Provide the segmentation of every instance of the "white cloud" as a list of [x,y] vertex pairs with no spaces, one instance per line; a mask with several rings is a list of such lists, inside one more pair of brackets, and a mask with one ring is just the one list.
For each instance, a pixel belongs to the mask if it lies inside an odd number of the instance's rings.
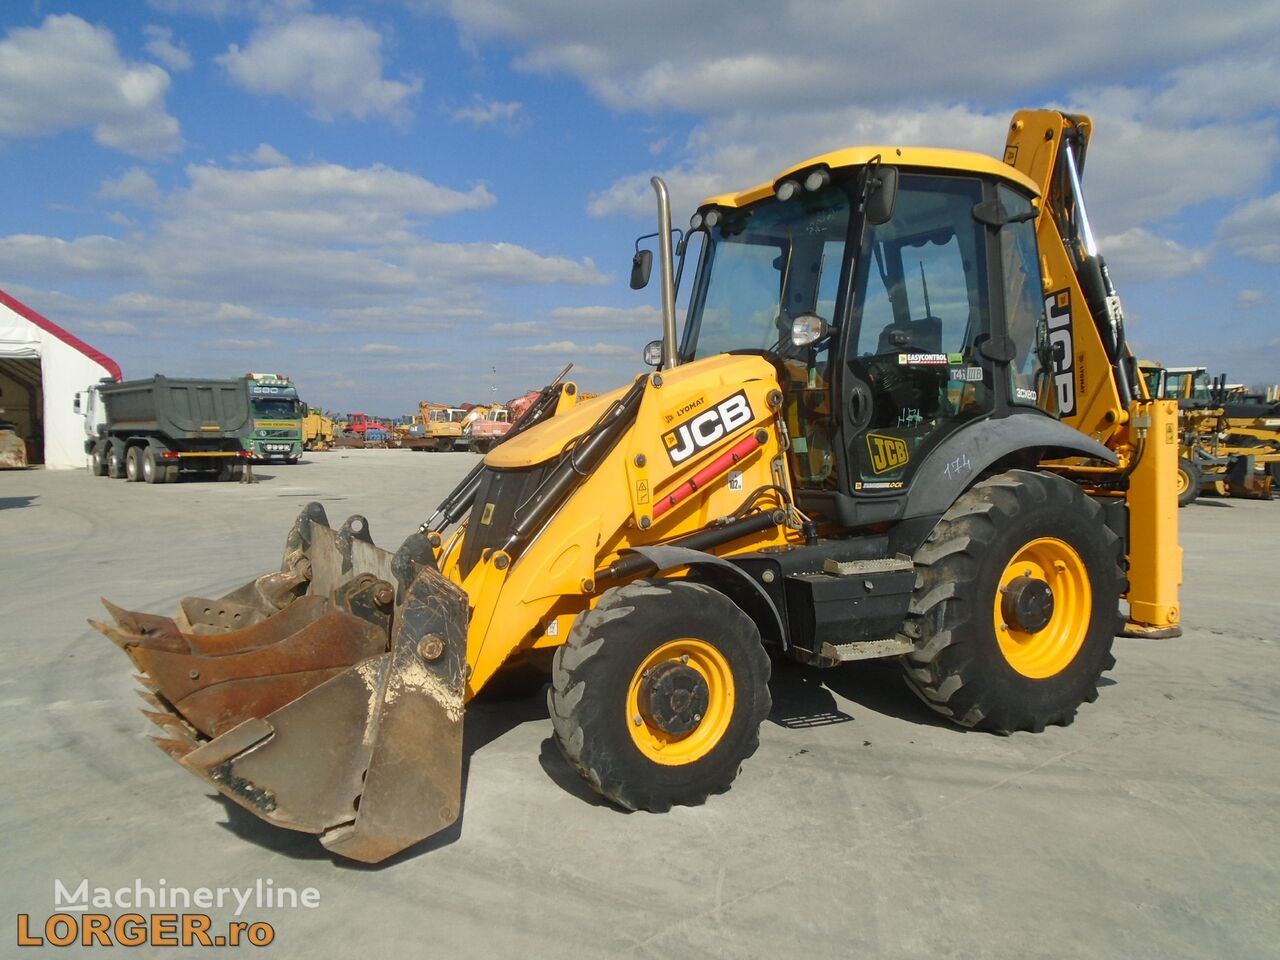
[[97,193],[101,198],[126,200],[136,205],[145,207],[155,204],[161,196],[160,190],[154,179],[142,168],[134,167],[117,179],[103,181]]
[[249,159],[253,162],[263,166],[287,166],[290,162],[288,157],[279,150],[268,144],[262,143],[249,155]]
[[518,101],[496,101],[477,94],[469,105],[454,111],[453,116],[455,120],[468,122],[478,127],[501,125],[511,127],[516,125],[524,106]]
[[1112,272],[1127,282],[1137,282],[1147,280],[1165,280],[1188,275],[1202,268],[1210,257],[1208,250],[1192,250],[1171,239],[1161,237],[1142,227],[1136,227],[1122,233],[1099,238],[1098,245]]
[[1237,295],[1237,305],[1243,309],[1250,309],[1259,306],[1268,302],[1268,298],[1264,292],[1257,289],[1247,288],[1239,291]]
[[1223,243],[1241,257],[1265,264],[1280,264],[1280,192],[1265,197],[1253,200],[1223,219],[1218,228],[1218,234]]
[[91,128],[97,144],[132,155],[151,157],[173,153],[182,147],[178,121],[166,112],[165,101],[170,75],[154,64],[129,64],[121,57],[113,34],[105,27],[94,26],[71,14],[47,16],[39,28],[12,28],[0,44],[0,138],[46,137],[70,129]]
[[473,38],[496,38],[521,45],[516,64],[530,71],[567,73],[579,79],[604,102],[620,110],[680,110],[719,114],[741,109],[775,113],[801,105],[829,107],[856,101],[873,106],[913,103],[951,89],[957,97],[1024,101],[1038,92],[1075,83],[1083,75],[1108,83],[1175,64],[1197,64],[1230,46],[1242,58],[1269,51],[1280,26],[1280,9],[1268,0],[1236,0],[1229,9],[1138,0],[1123,5],[1087,0],[1072,10],[1069,43],[1064,43],[1062,14],[1055,6],[987,0],[941,6],[928,0],[901,0],[890,7],[868,0],[837,3],[794,0],[782,6],[741,4],[730,0],[656,0],[640,16],[620,17],[612,6],[587,0],[451,0],[448,8],[463,30]]
[[174,44],[172,29],[154,25],[149,25],[142,28],[147,39],[146,50],[172,70],[179,72],[189,70],[193,65],[192,58],[185,45]]
[[258,27],[243,48],[235,45],[216,59],[239,86],[251,92],[281,96],[303,101],[313,116],[327,122],[345,114],[360,119],[382,114],[399,123],[410,119],[409,102],[422,90],[422,80],[414,78],[403,81],[385,79],[381,35],[357,18],[304,14],[280,23],[268,22]]
[[536,321],[517,321],[515,322],[497,322],[490,325],[487,329],[489,333],[502,336],[524,336],[539,333],[543,330],[544,325]]
[[258,351],[273,348],[273,341],[266,339],[252,339],[228,338],[206,343],[205,346],[217,350],[248,351]]
[[360,347],[358,352],[365,355],[396,355],[406,352],[406,348],[399,345],[383,343],[375,343],[371,342],[365,344]]
[[29,279],[47,279],[103,277],[111,278],[133,276],[143,272],[141,253],[133,244],[102,235],[83,236],[69,241],[62,238],[25,234],[0,237],[0,270],[9,275]]
[[623,356],[637,356],[637,349],[631,346],[601,343],[583,344],[568,340],[537,344],[522,348],[522,352],[538,355],[551,354],[571,358],[577,355]]
[[111,335],[127,335],[139,332],[137,327],[133,323],[123,320],[82,320],[78,325],[80,329],[93,333],[101,333]]
[[650,331],[661,328],[661,310],[651,304],[628,308],[601,306],[571,307],[554,308],[551,313],[552,325],[560,329],[579,331],[631,330]]

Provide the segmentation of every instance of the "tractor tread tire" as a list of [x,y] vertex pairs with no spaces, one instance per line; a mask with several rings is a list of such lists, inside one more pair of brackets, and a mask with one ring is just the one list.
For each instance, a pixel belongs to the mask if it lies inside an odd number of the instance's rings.
[[[659,580],[640,580],[605,591],[595,607],[578,617],[564,644],[555,651],[547,700],[555,738],[565,759],[599,794],[624,809],[666,812],[672,805],[700,805],[709,796],[727,791],[744,763],[759,747],[759,729],[772,706],[768,688],[770,664],[754,621],[725,595],[699,582]],[[736,660],[734,716],[720,741],[708,755],[685,766],[663,766],[648,760],[630,738],[622,698],[634,670],[653,649],[675,637],[696,635],[698,627],[714,632],[724,655]],[[673,630],[666,630],[663,620],[678,624]]]
[[[1105,525],[1101,508],[1072,482],[1052,475],[1023,471],[1012,471],[976,484],[956,501],[916,553],[916,586],[904,632],[918,643],[917,649],[901,658],[906,684],[926,705],[960,725],[1004,735],[1019,731],[1041,732],[1047,725],[1070,725],[1080,703],[1095,701],[1100,675],[1115,665],[1110,646],[1122,625],[1118,604],[1122,581],[1120,539]],[[1023,677],[1011,668],[999,650],[992,610],[999,573],[1019,546],[1003,552],[998,545],[1022,525],[1029,510],[1033,518],[1058,517],[1095,543],[1072,543],[1086,564],[1094,600],[1091,622],[1080,651],[1057,675],[1038,680]],[[1026,537],[1059,535],[1055,530],[1031,530]],[[984,587],[979,584],[990,575],[997,581]]]

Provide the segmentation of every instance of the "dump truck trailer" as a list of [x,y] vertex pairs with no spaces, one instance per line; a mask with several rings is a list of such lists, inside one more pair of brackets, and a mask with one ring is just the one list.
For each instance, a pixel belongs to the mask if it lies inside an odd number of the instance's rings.
[[243,379],[184,379],[160,376],[117,383],[102,382],[77,395],[75,404],[85,420],[85,447],[92,475],[156,483],[175,482],[182,473],[207,475],[222,480],[239,480],[252,453],[244,448],[243,439],[251,424],[248,394]]

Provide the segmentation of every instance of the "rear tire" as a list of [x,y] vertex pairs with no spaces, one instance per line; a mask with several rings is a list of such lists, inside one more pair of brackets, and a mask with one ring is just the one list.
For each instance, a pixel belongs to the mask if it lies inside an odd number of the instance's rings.
[[[1047,474],[1012,471],[981,482],[959,498],[916,553],[917,583],[905,629],[918,646],[902,660],[908,683],[927,705],[961,725],[1003,734],[1071,723],[1080,704],[1095,701],[1100,674],[1115,665],[1110,646],[1121,624],[1118,609],[1122,581],[1119,539],[1105,524],[1101,508],[1070,481]],[[1044,603],[1046,586],[1051,602]],[[1035,617],[1048,617],[1040,626]]]
[[1179,458],[1177,474],[1178,503],[1179,507],[1184,507],[1197,499],[1200,493],[1201,479],[1201,471],[1199,465],[1195,462],[1186,458]]
[[167,475],[166,467],[157,463],[153,448],[147,447],[142,454],[141,467],[141,477],[146,483],[153,484],[165,482]]
[[728,789],[743,763],[759,746],[759,729],[771,706],[768,684],[770,665],[754,622],[726,596],[706,586],[686,581],[642,580],[605,591],[596,607],[578,618],[565,643],[555,652],[548,703],[557,741],[565,757],[597,792],[623,808],[664,812],[674,805],[696,805]]
[[120,444],[113,442],[108,445],[106,454],[107,476],[113,479],[121,479],[125,477],[125,453],[123,448]]
[[142,479],[141,448],[137,446],[132,446],[127,449],[125,456],[125,476],[128,481],[133,482],[138,482]]

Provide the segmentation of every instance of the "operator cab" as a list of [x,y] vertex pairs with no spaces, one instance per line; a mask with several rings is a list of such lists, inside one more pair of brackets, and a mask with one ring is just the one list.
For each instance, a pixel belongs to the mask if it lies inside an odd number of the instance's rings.
[[[772,186],[711,200],[694,215],[690,235],[702,241],[680,353],[682,363],[721,353],[756,352],[771,357],[781,369],[793,481],[810,508],[826,502],[847,522],[885,512],[854,509],[854,503],[901,497],[933,452],[964,424],[1049,402],[1048,345],[1035,232],[1035,187],[1013,169],[988,158],[954,152],[862,149],[841,152],[796,168]],[[966,470],[964,458],[930,467],[942,472]],[[880,161],[892,153],[896,164],[889,170]]]

